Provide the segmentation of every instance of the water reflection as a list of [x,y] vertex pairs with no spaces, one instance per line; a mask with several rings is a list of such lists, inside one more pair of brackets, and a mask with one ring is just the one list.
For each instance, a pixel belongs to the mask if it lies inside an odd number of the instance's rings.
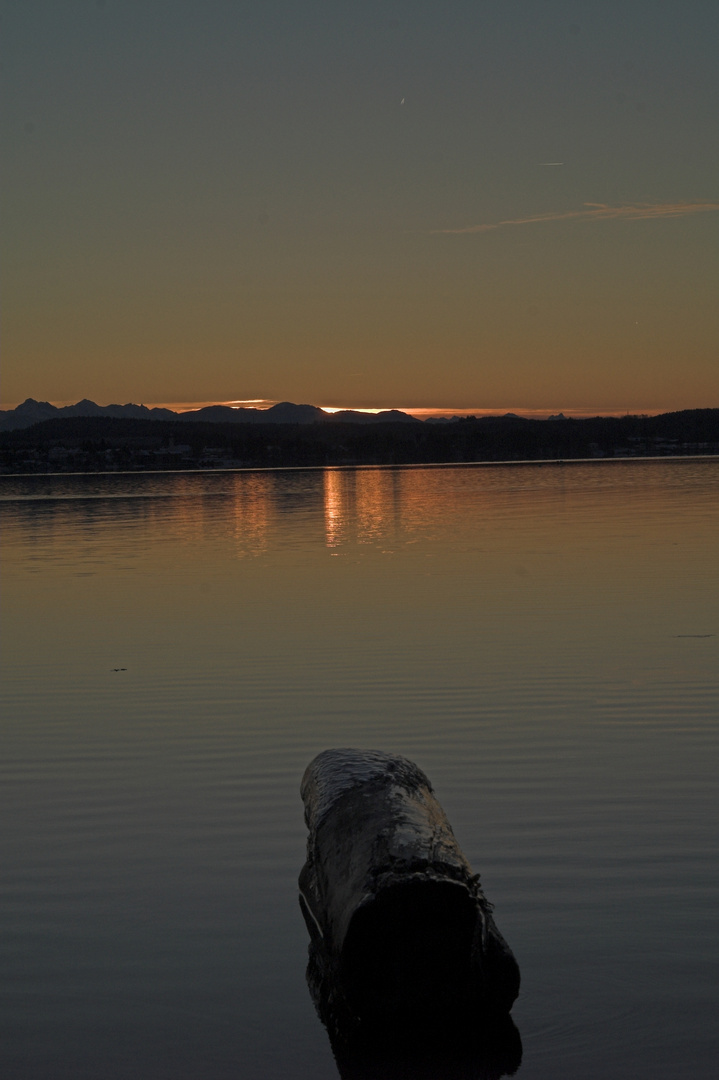
[[271,518],[271,479],[265,474],[235,475],[232,493],[232,519],[238,555],[258,554],[267,549]]
[[353,541],[360,544],[370,544],[393,539],[407,524],[402,517],[402,494],[412,486],[411,478],[400,470],[390,469],[347,470],[328,470],[324,471],[324,507],[326,542],[328,547],[335,548]]
[[326,469],[323,475],[324,483],[324,512],[326,539],[327,547],[334,548],[347,541],[349,534],[349,501],[347,493],[348,483],[348,474],[338,470]]
[[[607,1077],[709,1077],[716,1071],[717,841],[717,669],[718,518],[719,460],[594,465],[211,474],[0,478],[3,525],[3,817],[14,824],[3,862],[1,967],[5,977],[3,1076],[76,1080],[211,1076],[214,1080],[335,1079],[472,1078],[511,1075],[522,1053],[513,1027],[498,1033],[471,1023],[422,1032],[330,1031],[337,1067],[303,984],[307,937],[296,907],[295,872],[306,839],[295,784],[308,759],[327,746],[375,745],[412,757],[431,773],[467,856],[481,867],[509,938],[521,956],[526,990],[513,1010],[524,1040],[523,1080],[602,1080]],[[670,926],[681,926],[681,937],[661,948]]]
[[522,1061],[522,1045],[519,1031],[509,1015],[488,1017],[472,1016],[437,1017],[412,1024],[337,1024],[328,1002],[317,1000],[311,968],[308,968],[307,978],[310,991],[329,1038],[331,1048],[342,1080],[436,1080],[494,1080],[517,1073]]

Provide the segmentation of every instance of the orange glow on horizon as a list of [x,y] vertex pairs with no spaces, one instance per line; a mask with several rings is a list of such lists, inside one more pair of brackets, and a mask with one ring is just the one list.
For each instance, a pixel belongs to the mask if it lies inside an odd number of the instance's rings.
[[[543,419],[561,414],[569,418],[585,418],[598,416],[619,417],[630,415],[656,416],[671,410],[662,409],[594,408],[563,406],[538,409],[511,405],[493,408],[440,407],[385,405],[374,407],[349,405],[319,405],[322,411],[330,415],[344,411],[349,411],[374,415],[387,411],[403,412],[422,420],[433,418],[502,416],[512,414],[531,419]],[[236,399],[190,402],[140,402],[149,409],[167,409],[180,414],[214,406],[224,406],[234,409],[250,409],[264,411],[280,403],[279,399]],[[58,408],[77,404],[75,400],[54,400],[51,404]],[[3,411],[15,409],[20,402],[0,405]],[[127,402],[109,401],[104,403],[96,402],[104,407],[110,404],[126,404]]]
[[[567,417],[579,418],[601,416],[658,415],[667,410],[618,408],[611,409],[559,406],[553,408],[535,409],[518,406],[505,406],[494,408],[438,407],[387,405],[376,407],[360,407],[351,405],[320,405],[321,410],[330,415],[345,411],[349,411],[374,415],[387,411],[396,411],[406,413],[420,419],[477,416],[475,417],[502,416],[511,413],[527,418],[543,419],[561,414]],[[190,403],[176,403],[150,404],[148,408],[166,408],[181,413],[197,410],[209,406],[222,405],[237,409],[242,408],[252,408],[263,411],[279,403],[277,399],[248,399],[243,401],[209,401]]]

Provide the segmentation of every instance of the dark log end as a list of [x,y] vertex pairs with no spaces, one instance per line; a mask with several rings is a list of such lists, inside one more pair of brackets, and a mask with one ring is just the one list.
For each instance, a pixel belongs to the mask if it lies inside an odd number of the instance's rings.
[[361,1016],[413,1013],[456,1008],[471,992],[473,949],[477,918],[476,905],[468,890],[458,882],[421,879],[395,883],[359,907],[353,917],[344,942],[341,969],[351,1005]]

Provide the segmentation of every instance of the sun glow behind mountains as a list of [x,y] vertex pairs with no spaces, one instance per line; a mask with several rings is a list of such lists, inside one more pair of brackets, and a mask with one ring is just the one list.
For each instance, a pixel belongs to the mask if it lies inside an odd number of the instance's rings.
[[[375,415],[390,410],[406,413],[422,420],[436,418],[501,416],[511,412],[527,418],[543,419],[561,414],[567,417],[622,416],[630,414],[657,415],[663,410],[653,409],[636,409],[618,407],[610,409],[563,406],[545,409],[534,409],[516,405],[510,405],[493,408],[485,408],[408,406],[389,404],[378,407],[358,407],[352,404],[340,405],[323,405],[317,406],[326,413],[332,415],[340,412],[349,411]],[[245,408],[264,410],[280,403],[278,399],[235,399],[222,401],[216,400],[177,403],[143,403],[151,407],[167,408],[181,414],[210,406],[220,405],[236,409]],[[66,402],[55,404],[71,404]]]
[[[668,410],[655,409],[633,409],[629,407],[603,408],[560,406],[553,408],[537,409],[514,405],[486,408],[407,406],[390,404],[379,407],[362,407],[348,405],[322,405],[316,406],[329,415],[348,411],[373,415],[389,411],[394,411],[410,415],[420,420],[448,418],[501,416],[513,414],[531,419],[543,419],[560,415],[578,419],[597,416],[657,415]],[[182,414],[213,406],[222,406],[234,409],[250,409],[263,411],[281,403],[279,399],[263,399],[208,400],[189,402],[137,402],[145,407],[166,409]],[[76,399],[50,401],[56,409],[76,405]],[[7,411],[15,409],[21,402],[0,404],[0,409]],[[105,407],[119,402],[102,401],[96,403]]]

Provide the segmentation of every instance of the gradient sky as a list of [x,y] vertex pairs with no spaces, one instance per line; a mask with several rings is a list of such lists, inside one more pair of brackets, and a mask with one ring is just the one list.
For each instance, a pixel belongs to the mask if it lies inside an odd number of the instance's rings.
[[100,403],[280,399],[336,406],[645,411],[719,406],[719,7],[715,0],[632,0],[578,3],[535,0],[374,2],[125,0],[4,0],[2,7],[3,89],[3,404],[30,397],[57,402],[89,397]]

